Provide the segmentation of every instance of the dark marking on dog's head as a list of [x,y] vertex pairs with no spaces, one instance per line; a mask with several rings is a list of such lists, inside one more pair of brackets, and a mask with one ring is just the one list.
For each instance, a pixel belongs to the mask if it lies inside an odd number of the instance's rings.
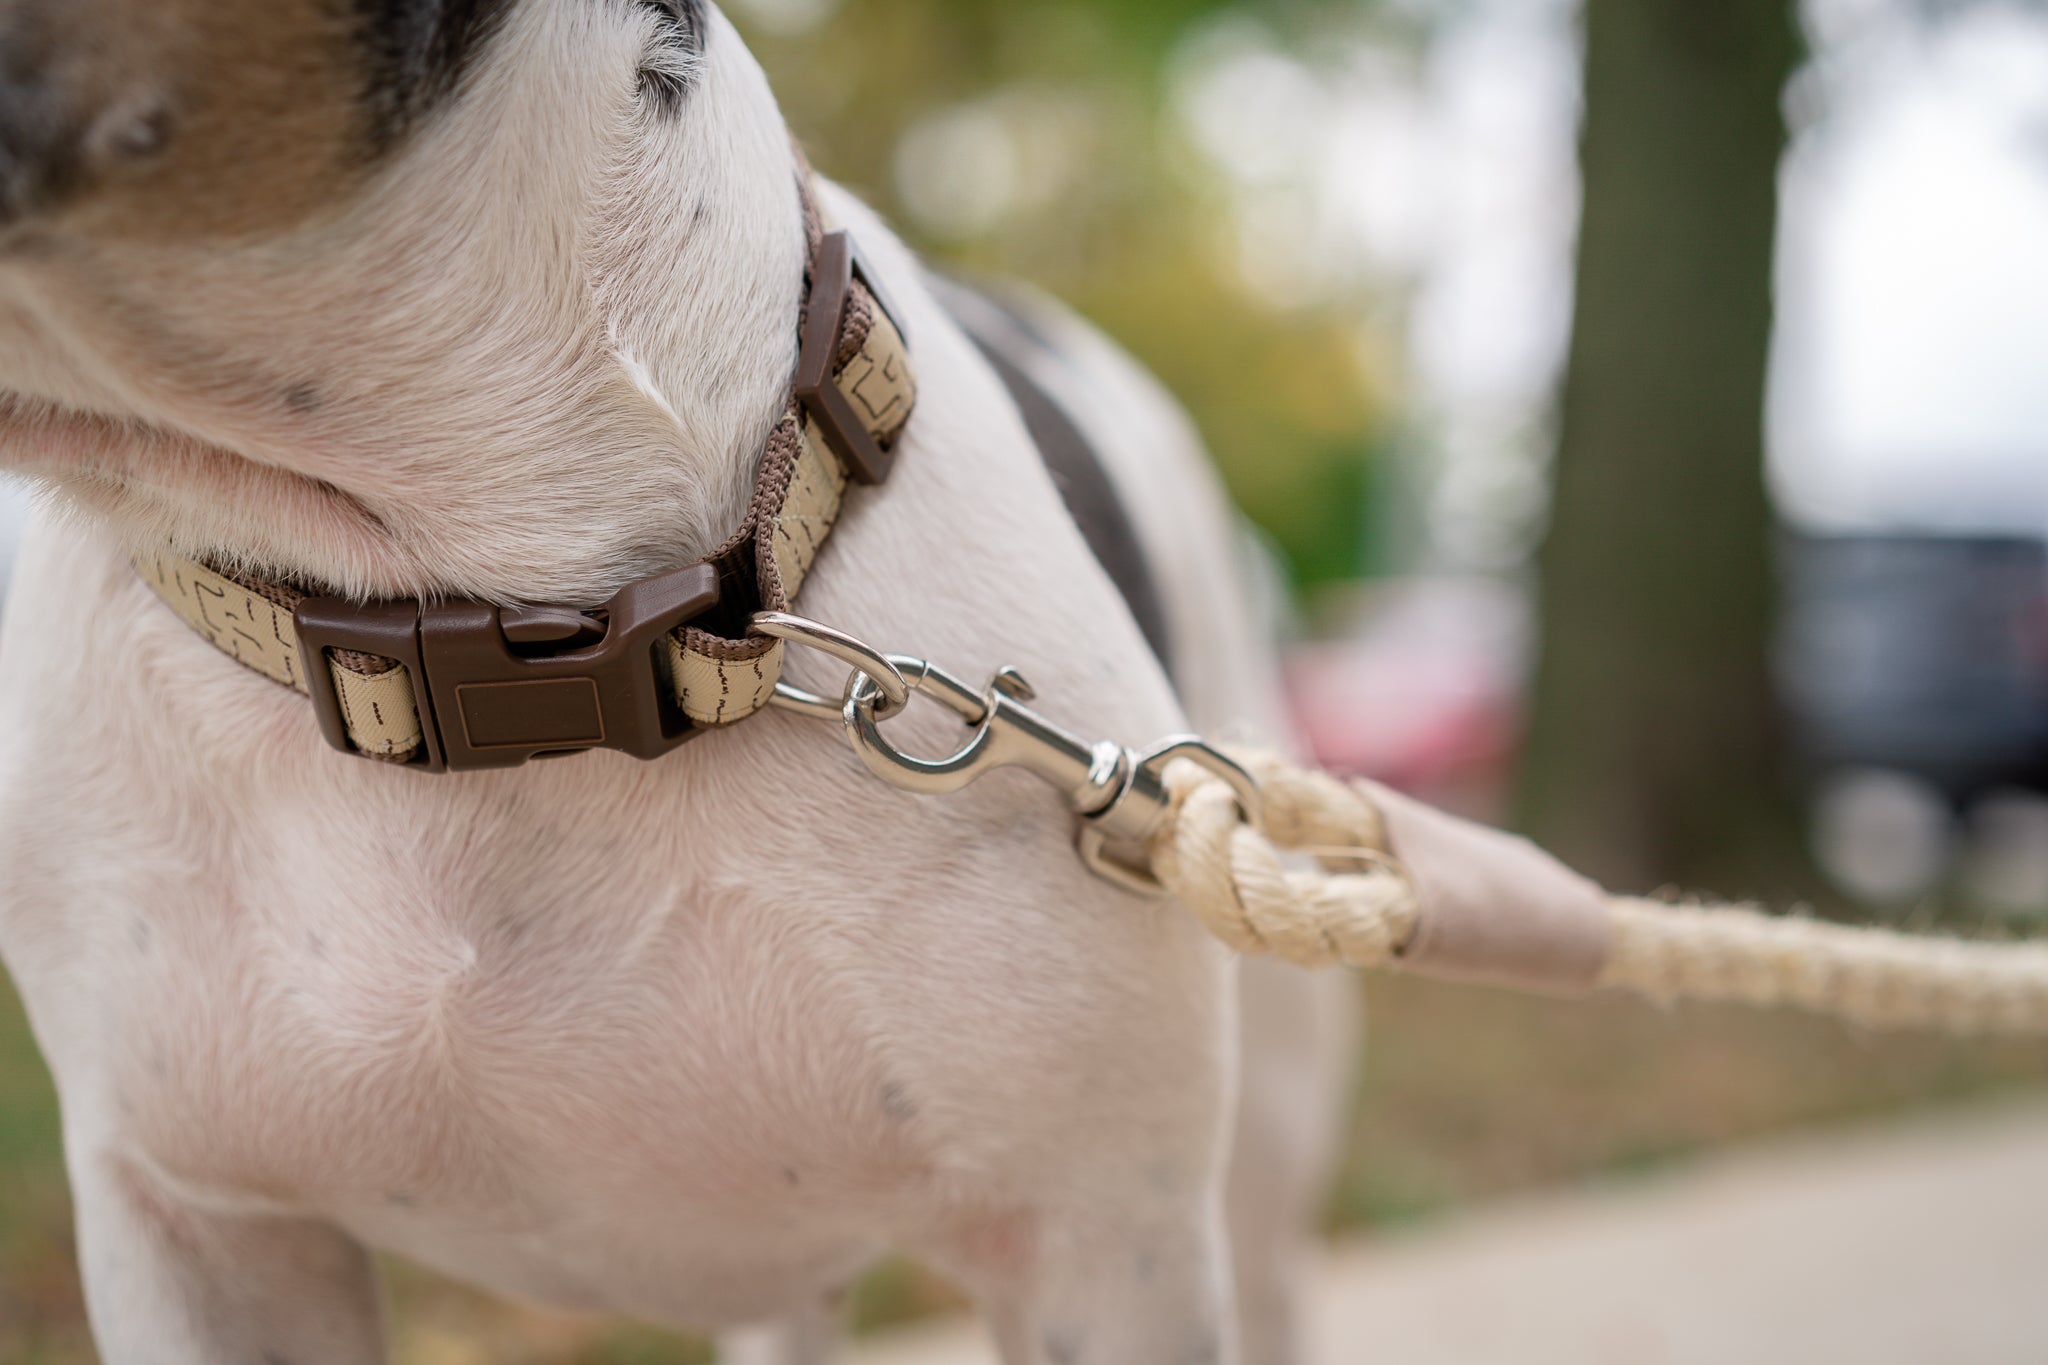
[[322,405],[322,396],[317,386],[311,383],[299,383],[285,389],[282,398],[285,408],[292,413],[302,415],[315,411]]
[[701,52],[705,40],[707,17],[703,0],[635,0],[641,7],[655,12],[665,24],[664,40],[691,54]]
[[653,12],[660,26],[658,37],[659,50],[642,63],[638,73],[640,96],[656,111],[670,115],[680,110],[689,92],[695,61],[704,48],[707,20],[703,0],[633,0],[642,9]]
[[365,61],[364,104],[367,134],[372,151],[381,152],[398,143],[435,105],[456,92],[504,21],[517,0],[353,0],[356,33]]
[[[19,262],[32,231],[62,232],[70,240],[252,239],[293,228],[346,206],[439,110],[459,100],[504,47],[523,0],[0,0],[0,256]],[[687,99],[713,22],[706,0],[531,0],[596,8],[615,24],[630,24],[642,48],[616,79],[651,114],[673,113]]]

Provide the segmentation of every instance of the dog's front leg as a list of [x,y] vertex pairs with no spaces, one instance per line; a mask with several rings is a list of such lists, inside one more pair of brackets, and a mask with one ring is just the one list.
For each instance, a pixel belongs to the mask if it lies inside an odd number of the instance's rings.
[[990,1303],[1004,1365],[1232,1365],[1237,1361],[1226,1252],[1219,1219],[1205,1217],[1175,1225],[1091,1229],[1051,1238],[1057,1250],[1043,1267],[1038,1282],[1009,1302]]
[[739,1332],[721,1338],[717,1355],[718,1365],[825,1365],[834,1358],[845,1327],[845,1312],[837,1301],[772,1327]]
[[1236,1135],[1228,1185],[1228,1201],[1245,1365],[1293,1365],[1301,1359],[1299,1295],[1314,1256],[1316,1225],[1334,1173],[1364,1022],[1357,982],[1342,973],[1311,974],[1270,960],[1253,960],[1241,967],[1242,1059]]
[[1129,1217],[1133,1202],[1145,1202],[1147,1193],[1139,1185],[1094,1208],[1076,1209],[1069,1218],[1035,1220],[1032,1270],[1009,1283],[977,1285],[1005,1365],[1235,1365],[1239,1361],[1226,1241],[1220,1216],[1207,1206],[1192,1204],[1158,1217]]
[[71,1164],[78,1223],[80,1261],[95,1338],[104,1365],[379,1365],[386,1359],[380,1293],[370,1257],[355,1242],[325,1224],[270,1217],[228,1217],[200,1212],[173,1197],[131,1161],[99,1151],[75,1157]]

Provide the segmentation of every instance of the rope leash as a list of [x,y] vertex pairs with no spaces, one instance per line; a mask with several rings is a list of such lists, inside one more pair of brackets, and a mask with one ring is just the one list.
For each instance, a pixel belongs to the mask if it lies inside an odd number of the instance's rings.
[[[1024,767],[1061,789],[1080,818],[1079,851],[1091,870],[1129,891],[1178,899],[1224,944],[1243,955],[1270,956],[1301,966],[1396,970],[1549,989],[1620,989],[1666,1004],[1687,1000],[1795,1007],[1873,1029],[1931,1029],[1966,1035],[2048,1035],[2048,945],[1971,942],[1772,916],[1746,907],[1677,904],[1607,895],[1523,841],[1459,821],[1386,791],[1293,765],[1267,753],[1225,753],[1187,736],[1141,751],[1075,737],[1024,704],[1035,696],[1023,677],[1007,669],[979,690],[923,659],[881,653],[841,632],[785,615],[772,621],[779,638],[826,653],[853,668],[840,704],[783,684],[774,704],[805,715],[838,720],[866,768],[894,786],[929,796],[959,791],[998,767]],[[975,729],[960,752],[940,760],[912,756],[892,745],[883,727],[904,708],[905,689],[940,702]]]
[[[1687,1000],[1795,1007],[1874,1029],[1933,1029],[1964,1035],[2048,1035],[2048,945],[1976,943],[1772,916],[1741,907],[1672,904],[1641,898],[1610,897],[1606,902],[1611,947],[1597,986],[1632,992],[1663,1003]],[[1267,757],[1249,761],[1263,798],[1264,828],[1249,825],[1228,784],[1190,767],[1176,767],[1169,777],[1172,807],[1153,839],[1154,865],[1162,882],[1223,942],[1243,954],[1275,956],[1298,965],[1398,969],[1422,919],[1414,884],[1400,869],[1383,863],[1384,827],[1374,802],[1362,788]],[[1289,871],[1280,850],[1320,852],[1321,872]],[[1364,853],[1346,868],[1345,848]]]

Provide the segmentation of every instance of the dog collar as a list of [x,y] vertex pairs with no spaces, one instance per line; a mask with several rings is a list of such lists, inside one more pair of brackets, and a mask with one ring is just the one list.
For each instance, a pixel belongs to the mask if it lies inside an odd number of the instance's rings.
[[746,720],[769,705],[781,674],[786,645],[751,628],[757,613],[786,613],[836,522],[850,483],[883,483],[917,398],[903,331],[870,266],[847,231],[825,233],[806,191],[807,264],[798,367],[790,401],[766,444],[745,521],[714,554],[685,568],[630,584],[600,609],[544,605],[506,608],[466,599],[353,602],[313,595],[292,585],[229,572],[167,551],[136,556],[136,567],[149,586],[201,636],[244,665],[309,695],[324,738],[345,754],[436,772],[516,767],[534,758],[608,748],[653,760],[702,733]]

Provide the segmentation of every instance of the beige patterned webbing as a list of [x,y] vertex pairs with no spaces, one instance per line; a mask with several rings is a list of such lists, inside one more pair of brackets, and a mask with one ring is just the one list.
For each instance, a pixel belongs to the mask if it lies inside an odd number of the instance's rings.
[[[201,636],[242,664],[303,693],[307,692],[292,609],[297,594],[273,590],[274,597],[189,559],[163,553],[136,556],[134,564],[146,583]],[[408,670],[390,661],[348,660],[330,656],[329,663],[352,744],[365,754],[401,762],[411,757],[422,745],[422,729]]]

